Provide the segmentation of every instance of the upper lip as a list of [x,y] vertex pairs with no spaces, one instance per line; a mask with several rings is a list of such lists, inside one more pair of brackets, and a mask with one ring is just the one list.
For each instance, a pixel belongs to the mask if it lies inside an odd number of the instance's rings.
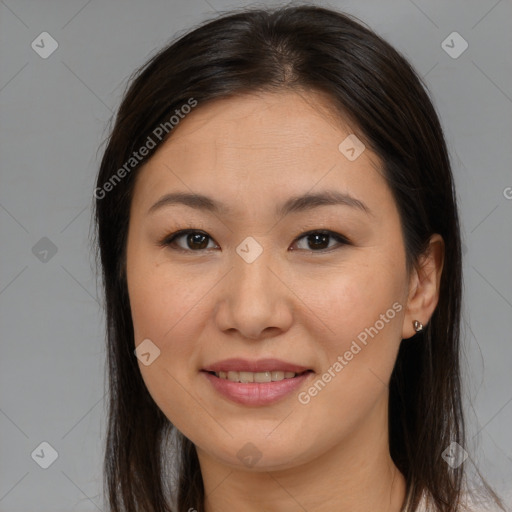
[[269,359],[250,360],[239,358],[232,358],[216,362],[203,368],[204,371],[217,372],[239,371],[256,372],[280,371],[300,373],[308,370],[308,368],[303,366],[277,359]]

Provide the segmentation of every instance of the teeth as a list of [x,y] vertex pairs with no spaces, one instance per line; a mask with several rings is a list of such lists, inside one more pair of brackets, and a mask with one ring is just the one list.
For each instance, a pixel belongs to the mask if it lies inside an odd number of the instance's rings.
[[214,374],[221,379],[226,379],[234,382],[249,383],[260,383],[280,381],[284,379],[294,378],[297,374],[294,372],[275,371],[259,372],[254,372],[240,371],[242,372],[233,371],[225,372],[221,371]]

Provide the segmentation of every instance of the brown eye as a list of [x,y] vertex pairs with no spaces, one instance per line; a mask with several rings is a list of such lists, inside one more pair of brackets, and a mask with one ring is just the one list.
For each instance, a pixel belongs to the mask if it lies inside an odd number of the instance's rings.
[[[163,241],[161,245],[168,246],[177,246],[179,249],[191,251],[200,251],[208,248],[208,243],[212,240],[210,236],[203,232],[191,230],[181,230],[169,236]],[[178,243],[179,240],[184,240],[184,243]]]
[[330,235],[325,234],[322,233],[309,235],[307,237],[309,248],[314,249],[326,249],[329,245]]
[[190,233],[186,235],[186,241],[189,248],[194,249],[205,249],[208,245],[208,236],[200,233]]
[[[296,244],[299,240],[306,239],[306,247],[298,247],[302,250],[307,250],[315,252],[336,248],[336,245],[345,245],[349,244],[348,240],[343,236],[333,232],[327,231],[314,231],[303,234],[297,239]],[[337,243],[330,246],[330,241],[334,241]]]

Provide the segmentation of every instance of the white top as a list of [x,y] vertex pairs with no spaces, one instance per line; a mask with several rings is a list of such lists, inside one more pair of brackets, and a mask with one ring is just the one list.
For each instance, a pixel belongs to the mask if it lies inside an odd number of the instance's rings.
[[[475,504],[470,498],[462,499],[463,503],[459,508],[459,512],[502,512],[502,509],[499,509],[496,504],[491,503],[487,504]],[[427,508],[427,501],[425,496],[421,501],[417,508],[415,512],[438,512],[433,507]],[[504,505],[507,507],[507,504]]]

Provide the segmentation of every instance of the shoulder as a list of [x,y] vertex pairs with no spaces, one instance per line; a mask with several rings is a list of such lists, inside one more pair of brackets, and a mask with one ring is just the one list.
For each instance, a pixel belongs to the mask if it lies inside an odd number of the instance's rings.
[[463,495],[461,502],[460,512],[503,512],[504,510],[509,512],[512,510],[510,507],[509,496],[502,495],[499,493],[504,508],[501,508],[487,493],[484,497],[476,490],[471,493]]
[[[499,507],[496,503],[488,500],[480,500],[477,502],[468,495],[464,495],[461,499],[461,503],[456,512],[503,512],[503,510],[510,511],[512,512],[512,509],[507,508],[503,509]],[[419,504],[415,512],[438,512],[437,507],[433,506],[429,500],[424,497]]]

